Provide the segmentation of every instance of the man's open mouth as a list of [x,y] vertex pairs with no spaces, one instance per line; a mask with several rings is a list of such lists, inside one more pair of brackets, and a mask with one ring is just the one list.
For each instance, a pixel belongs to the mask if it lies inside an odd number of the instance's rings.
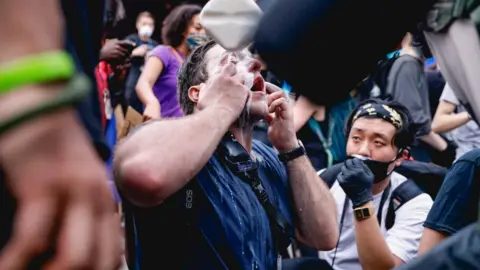
[[252,88],[251,86],[251,91],[256,92],[258,91],[263,92],[264,90],[264,81],[260,74],[256,74],[255,77],[253,84]]

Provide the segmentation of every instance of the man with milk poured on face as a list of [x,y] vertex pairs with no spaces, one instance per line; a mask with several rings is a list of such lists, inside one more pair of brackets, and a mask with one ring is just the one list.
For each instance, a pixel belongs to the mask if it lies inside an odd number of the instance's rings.
[[[288,98],[281,89],[264,81],[260,74],[261,64],[246,49],[233,52],[227,51],[213,41],[209,41],[191,52],[178,72],[178,87],[179,101],[185,116],[181,118],[148,122],[139,128],[119,145],[115,160],[116,180],[123,196],[127,220],[127,234],[135,236],[142,256],[133,249],[128,249],[129,263],[138,263],[141,269],[158,269],[165,265],[170,269],[281,269],[281,253],[287,249],[296,229],[298,239],[320,250],[332,249],[338,236],[334,200],[326,185],[319,180],[314,169],[306,156],[302,144],[297,140],[293,124],[293,108]],[[263,118],[269,123],[269,138],[276,150],[252,138],[253,125]]]
[[[419,189],[412,180],[394,172],[395,167],[399,166],[407,155],[409,147],[414,139],[415,133],[411,116],[405,107],[394,101],[368,100],[354,108],[346,123],[345,130],[347,138],[346,152],[349,158],[342,164],[334,165],[341,169],[333,174],[330,189],[336,201],[340,236],[334,249],[319,254],[335,269],[351,270],[360,269],[391,269],[410,260],[416,256],[423,229],[423,224],[432,205],[431,197]],[[319,177],[328,182],[327,176],[333,167],[319,172]],[[407,198],[407,196],[417,189],[418,193]]]

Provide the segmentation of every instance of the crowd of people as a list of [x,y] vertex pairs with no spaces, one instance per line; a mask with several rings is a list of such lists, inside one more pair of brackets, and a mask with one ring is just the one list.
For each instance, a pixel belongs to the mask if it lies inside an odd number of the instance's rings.
[[[480,269],[478,222],[480,191],[480,126],[452,89],[460,85],[446,81],[421,28],[412,29],[343,100],[334,104],[319,105],[297,91],[296,87],[272,72],[253,46],[234,52],[222,48],[201,24],[202,5],[182,4],[174,6],[162,22],[158,37],[154,35],[157,18],[146,10],[136,14],[136,32],[127,36],[112,36],[113,30],[126,15],[122,0],[91,1],[75,0],[2,0],[0,4],[0,34],[6,38],[0,51],[0,205],[0,269],[77,269],[340,269],[470,269]],[[22,10],[24,20],[19,25],[15,10]],[[457,256],[465,256],[461,265],[452,263]],[[312,86],[323,87],[312,80]]]

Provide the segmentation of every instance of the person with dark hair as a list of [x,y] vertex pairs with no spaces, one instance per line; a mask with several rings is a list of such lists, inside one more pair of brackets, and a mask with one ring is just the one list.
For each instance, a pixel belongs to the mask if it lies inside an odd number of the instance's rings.
[[443,133],[450,133],[453,140],[457,146],[456,151],[456,159],[460,158],[463,155],[471,150],[480,148],[480,127],[472,118],[465,107],[460,103],[451,86],[447,82],[439,99],[439,105],[432,122],[432,130],[440,134]]
[[131,65],[125,85],[125,98],[128,104],[138,111],[143,111],[143,106],[136,93],[135,88],[141,73],[145,60],[146,55],[158,45],[158,42],[151,37],[155,29],[155,19],[150,12],[145,11],[138,14],[136,21],[136,25],[137,33],[129,35],[125,39],[135,43],[135,47],[131,53],[130,61]]
[[432,130],[431,124],[432,118],[430,109],[428,84],[426,80],[423,61],[424,57],[422,47],[418,47],[418,43],[411,33],[407,33],[402,41],[402,49],[400,57],[393,63],[388,74],[388,82],[386,86],[386,93],[394,100],[407,107],[411,114],[415,125],[418,127],[418,137],[412,145],[411,154],[415,160],[426,162],[432,162],[445,167],[449,167],[454,159],[454,146],[450,144],[436,132]]
[[136,86],[136,90],[139,98],[145,106],[143,113],[146,118],[155,119],[162,117],[179,117],[184,116],[178,102],[176,77],[179,69],[185,58],[192,49],[189,45],[188,38],[195,34],[204,33],[204,30],[199,20],[199,15],[201,11],[201,7],[196,5],[180,5],[172,10],[163,22],[162,33],[162,40],[164,44],[156,47],[153,51],[148,54],[145,66]]
[[[289,245],[296,229],[298,239],[319,250],[327,250],[334,247],[338,234],[333,197],[324,183],[319,180],[305,153],[303,146],[297,139],[293,127],[293,110],[288,98],[281,89],[264,81],[260,74],[261,64],[246,50],[239,52],[228,52],[211,40],[194,50],[188,57],[179,72],[178,88],[181,107],[186,116],[182,118],[147,122],[137,129],[118,146],[115,165],[116,180],[122,195],[126,217],[128,260],[130,265],[137,264],[140,269],[158,269],[165,264],[171,269],[279,269],[280,255]],[[262,118],[269,122],[269,138],[276,151],[262,143],[252,139],[252,128]]]
[[[345,124],[345,133],[347,137],[346,153],[349,158],[340,166],[340,173],[332,177],[332,181],[327,181],[326,173],[331,169],[319,172],[319,176],[331,186],[331,191],[336,201],[340,235],[336,247],[328,252],[321,252],[320,257],[330,263],[334,269],[390,269],[411,260],[416,255],[423,230],[423,224],[432,204],[432,199],[427,193],[421,193],[405,202],[395,202],[394,192],[409,183],[415,185],[412,181],[393,171],[408,155],[409,148],[415,138],[415,129],[409,112],[404,106],[394,101],[387,101],[374,99],[362,102],[352,111]],[[395,205],[393,223],[389,222],[389,216],[390,200],[394,200]]]

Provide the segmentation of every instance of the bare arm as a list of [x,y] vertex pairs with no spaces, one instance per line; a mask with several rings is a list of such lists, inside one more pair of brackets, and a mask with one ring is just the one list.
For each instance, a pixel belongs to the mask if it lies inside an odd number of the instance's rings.
[[[49,260],[47,267],[54,269],[73,269],[86,268],[117,269],[120,261],[119,222],[114,215],[111,193],[108,189],[104,167],[92,147],[90,141],[79,124],[73,106],[35,117],[2,134],[0,141],[0,157],[5,175],[2,180],[16,201],[18,207],[13,217],[1,221],[13,224],[9,240],[3,249],[0,261],[0,269],[26,269],[34,257],[45,253],[50,248],[54,248],[57,254]],[[63,50],[64,36],[62,9],[58,0],[1,0],[0,5],[0,35],[6,37],[0,40],[0,65],[6,64],[10,61],[44,52]],[[50,101],[64,88],[65,83],[61,81],[53,81],[44,83],[24,85],[0,97],[0,122],[17,114]],[[91,256],[94,252],[102,255],[97,258]]]
[[291,161],[287,163],[287,167],[295,205],[300,222],[300,235],[299,240],[319,250],[330,250],[334,248],[338,239],[338,229],[336,213],[336,207],[334,199],[325,183],[318,177],[306,155]]
[[116,180],[121,189],[129,200],[138,205],[147,207],[157,205],[187,184],[190,179],[195,176],[211,157],[220,140],[236,117],[230,111],[219,106],[209,107],[200,112],[193,115],[178,119],[152,122],[139,130],[120,144],[116,153],[114,165],[116,173]]
[[305,124],[313,114],[315,111],[315,105],[311,103],[308,99],[302,96],[301,95],[295,103],[294,108],[294,123],[295,131],[298,132]]
[[163,70],[164,66],[161,60],[157,57],[152,56],[147,59],[144,69],[141,74],[137,83],[136,87],[136,91],[140,100],[146,105],[152,103],[159,103],[153,92],[152,88],[158,78]]
[[468,112],[454,113],[456,105],[445,101],[440,101],[435,114],[434,118],[432,122],[432,130],[438,133],[448,132],[461,126],[465,124],[471,120],[470,116],[469,116]]
[[[7,63],[13,60],[47,51],[54,51],[63,49],[61,46],[63,38],[61,34],[63,31],[61,11],[57,0],[49,0],[38,4],[34,1],[23,0],[21,1],[10,0],[10,1],[0,1],[0,15],[2,19],[0,26],[0,35],[10,38],[1,41],[0,59],[0,63]],[[25,109],[34,107],[42,103],[50,100],[63,90],[64,82],[57,82],[54,84],[39,84],[22,86],[15,91],[1,95],[0,102],[0,119],[3,120],[24,111]],[[17,23],[18,17],[13,10],[18,10],[27,16],[20,24]],[[48,17],[48,20],[40,20],[41,17]]]
[[[403,264],[403,261],[399,258],[392,254],[381,232],[376,216],[372,216],[364,220],[359,221],[355,219],[355,233],[358,253],[359,255],[359,259],[363,269],[368,270],[384,270],[391,269],[395,266]],[[375,207],[371,201],[363,206],[371,207]]]
[[445,150],[447,147],[448,146],[446,141],[439,135],[433,131],[431,131],[426,135],[422,136],[420,139],[424,142],[436,149],[436,150],[441,151]]
[[[317,175],[308,158],[304,155],[287,163],[287,170],[296,210],[296,214],[299,218],[298,235],[299,240],[320,250],[329,250],[334,248],[338,237],[338,228],[336,222],[336,209],[335,202],[328,188]],[[294,108],[287,100],[283,91],[275,85],[267,84],[267,89],[270,113],[276,113],[274,118],[266,117],[269,124],[269,138],[276,149],[280,152],[287,152],[299,146],[297,138],[295,134],[294,112]]]
[[433,230],[429,228],[425,228],[420,243],[418,254],[419,255],[423,254],[429,251],[434,247],[444,240],[447,236],[437,231]]
[[[0,63],[28,55],[35,54],[46,51],[62,49],[63,35],[61,34],[64,29],[62,22],[63,21],[59,0],[47,0],[37,4],[37,2],[28,0],[21,0],[19,1],[11,0],[0,1],[0,14],[2,21],[0,28],[0,35],[8,38],[1,41],[0,59]],[[15,10],[27,16],[20,21],[18,19],[18,13],[14,12]],[[49,19],[40,20],[41,17]],[[51,31],[46,33],[46,29]]]

